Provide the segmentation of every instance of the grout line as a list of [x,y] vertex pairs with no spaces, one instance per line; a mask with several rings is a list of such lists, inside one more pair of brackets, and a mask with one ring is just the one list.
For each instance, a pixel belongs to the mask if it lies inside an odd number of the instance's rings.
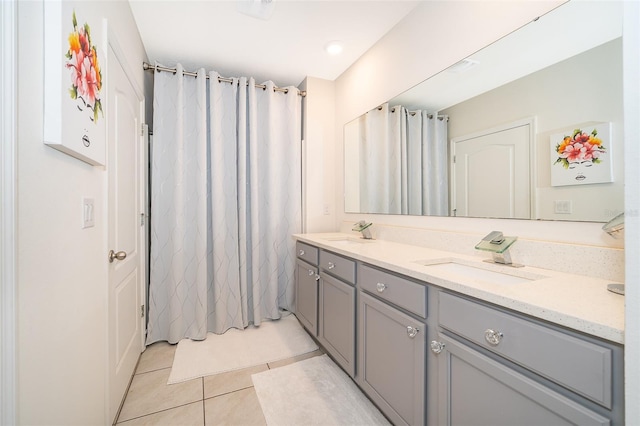
[[158,368],[151,370],[142,372],[138,372],[136,371],[135,375],[140,375],[149,373],[163,370],[170,369],[173,367],[171,366],[167,367],[164,367]]
[[237,389],[223,393],[213,396],[204,399],[204,400],[208,400],[223,396],[233,394],[233,393],[249,389],[254,388],[254,386],[252,385],[250,386],[245,387],[238,389]]
[[177,405],[173,407],[163,409],[146,414],[131,418],[115,424],[118,425],[125,424],[133,420],[140,419],[146,417],[164,412],[196,403],[201,402],[204,404],[203,400],[196,400],[198,401],[194,401],[183,404]]

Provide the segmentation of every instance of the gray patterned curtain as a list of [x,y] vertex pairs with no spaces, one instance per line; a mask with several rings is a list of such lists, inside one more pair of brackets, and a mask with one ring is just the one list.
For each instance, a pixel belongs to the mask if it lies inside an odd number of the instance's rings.
[[207,82],[204,70],[200,70],[197,77],[184,76],[182,66],[176,73],[156,72],[154,87],[154,136],[152,157],[151,262],[147,344],[163,340],[175,343],[184,338],[205,339],[207,332],[222,333],[231,328],[241,329],[265,319],[276,319],[293,307],[294,243],[290,235],[300,231],[301,217],[300,134],[301,100],[293,86],[286,94],[274,91],[272,82],[265,83],[268,89],[255,88],[254,79],[238,78],[233,84],[218,82],[218,74],[212,71]]

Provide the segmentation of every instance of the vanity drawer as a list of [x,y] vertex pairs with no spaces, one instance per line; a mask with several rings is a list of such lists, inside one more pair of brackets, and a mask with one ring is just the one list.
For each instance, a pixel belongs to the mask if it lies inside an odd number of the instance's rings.
[[609,409],[612,405],[612,378],[613,372],[612,349],[510,314],[481,304],[445,293],[440,293],[439,302],[439,320],[440,326],[453,332],[589,399]]
[[324,271],[343,280],[348,283],[355,284],[356,270],[355,261],[321,249],[320,254],[320,268]]
[[363,264],[358,264],[358,284],[360,288],[406,310],[426,319],[427,313],[427,287],[402,277],[385,272]]
[[299,259],[301,259],[314,266],[318,266],[318,256],[319,250],[315,247],[298,241],[296,244],[296,254]]

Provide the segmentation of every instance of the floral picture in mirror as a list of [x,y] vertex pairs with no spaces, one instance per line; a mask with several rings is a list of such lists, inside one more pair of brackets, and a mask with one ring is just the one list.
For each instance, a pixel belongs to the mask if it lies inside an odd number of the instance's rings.
[[551,186],[557,186],[580,185],[613,182],[613,171],[611,161],[611,123],[598,123],[591,126],[584,126],[551,135]]
[[102,67],[105,63],[106,43],[103,17],[88,14],[93,10],[82,3],[51,1],[45,1],[44,5],[45,9],[44,32],[45,36],[44,49],[44,62],[45,66],[44,93],[45,112],[44,119],[44,143],[47,145],[92,165],[105,165],[106,132],[104,99],[106,95],[104,84],[105,78]]

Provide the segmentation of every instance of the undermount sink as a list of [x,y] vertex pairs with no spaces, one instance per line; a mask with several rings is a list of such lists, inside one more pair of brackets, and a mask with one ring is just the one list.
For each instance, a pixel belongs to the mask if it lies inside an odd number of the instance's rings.
[[375,240],[367,239],[350,237],[342,236],[338,236],[334,237],[328,237],[323,239],[335,244],[345,245],[358,244],[362,244],[371,243]]
[[507,270],[510,266],[475,264],[473,262],[452,258],[440,259],[421,261],[415,262],[427,267],[429,271],[445,273],[475,280],[498,284],[512,285],[525,283],[547,278],[544,276],[519,269]]

